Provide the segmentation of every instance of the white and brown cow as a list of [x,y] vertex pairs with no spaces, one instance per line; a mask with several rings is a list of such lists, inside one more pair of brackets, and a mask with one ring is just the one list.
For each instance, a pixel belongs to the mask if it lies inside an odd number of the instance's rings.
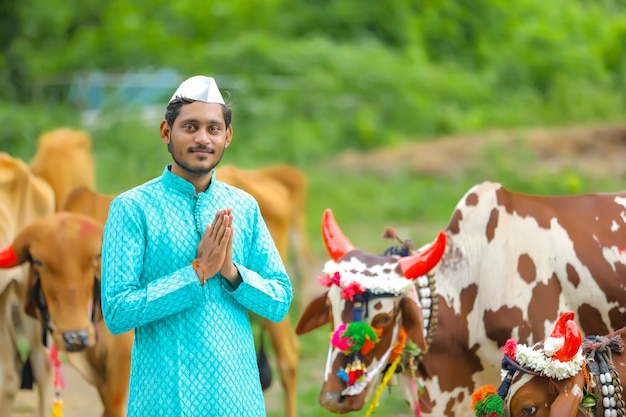
[[[404,359],[401,366],[405,367],[404,377],[410,378],[409,362],[415,358],[401,356],[408,341],[416,345],[415,354],[426,352],[427,346],[424,331],[424,320],[418,294],[420,288],[429,286],[414,280],[427,272],[440,259],[445,247],[445,235],[441,234],[439,239],[428,249],[418,254],[405,257],[371,255],[355,248],[337,227],[331,211],[327,209],[324,213],[322,228],[325,245],[332,259],[325,267],[325,275],[319,280],[330,289],[310,303],[302,314],[296,328],[296,333],[301,335],[330,322],[334,331],[326,365],[325,378],[319,400],[324,407],[335,413],[345,413],[361,409],[379,383],[388,366]],[[407,393],[411,394],[410,381],[403,379]],[[412,401],[413,395],[408,395],[407,400]]]
[[570,310],[576,312],[582,331],[586,334],[607,334],[626,325],[626,192],[567,196],[537,196],[510,192],[496,182],[484,182],[471,188],[457,205],[446,229],[447,243],[443,259],[431,270],[434,298],[430,301],[437,306],[427,328],[430,345],[418,368],[425,390],[420,399],[423,411],[438,416],[471,416],[471,393],[478,387],[498,379],[500,370],[499,349],[513,336],[523,343],[531,344],[544,339],[562,312]]
[[587,336],[583,340],[572,311],[562,313],[550,337],[531,346],[520,344],[512,337],[503,348],[502,372],[504,376],[497,391],[492,385],[481,387],[472,394],[472,407],[478,417],[498,416],[521,417],[615,417],[626,415],[622,380],[626,375],[626,357],[624,353],[624,337],[626,327],[605,336]]
[[447,227],[448,244],[443,259],[432,271],[439,300],[438,321],[431,347],[420,368],[434,415],[469,415],[470,392],[499,375],[498,351],[513,336],[522,343],[531,344],[544,339],[563,311],[575,311],[584,334],[606,334],[622,327],[626,324],[626,233],[626,193],[564,196],[536,196],[510,192],[497,183],[485,182],[470,189],[458,204]]
[[[31,388],[33,381],[37,391],[38,407],[36,416],[41,417],[50,416],[52,412],[53,396],[53,374],[38,322],[25,314],[21,301],[27,286],[27,269],[23,266],[0,271],[0,417],[11,417],[15,400],[20,387]],[[10,244],[19,231],[35,220],[52,213],[54,209],[54,194],[50,186],[43,180],[34,175],[26,163],[5,153],[0,153],[0,246]],[[18,347],[24,340],[29,348],[28,361],[24,361]]]

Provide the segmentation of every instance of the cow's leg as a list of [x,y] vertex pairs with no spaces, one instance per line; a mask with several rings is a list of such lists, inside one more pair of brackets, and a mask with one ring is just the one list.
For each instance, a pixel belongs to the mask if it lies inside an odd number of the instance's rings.
[[285,393],[287,417],[296,417],[296,372],[299,355],[299,346],[294,332],[290,323],[289,315],[287,315],[284,320],[278,323],[265,320],[263,322],[269,332],[273,348],[276,354],[281,379],[281,383]]
[[130,332],[115,336],[112,335],[100,325],[101,334],[99,343],[106,343],[106,356],[97,360],[106,361],[106,378],[103,385],[98,388],[103,402],[104,410],[103,417],[125,417],[127,414],[127,407],[129,386],[131,355],[134,333]]
[[15,298],[12,294],[11,287],[4,289],[0,295],[0,417],[10,417],[16,396],[20,386],[20,375],[17,369],[22,366],[16,343],[11,312],[11,304]]
[[23,322],[30,346],[29,358],[31,363],[36,388],[38,395],[39,416],[44,417],[50,417],[52,413],[54,397],[54,375],[49,356],[48,350],[43,344],[41,338],[41,323],[23,313],[21,318]]

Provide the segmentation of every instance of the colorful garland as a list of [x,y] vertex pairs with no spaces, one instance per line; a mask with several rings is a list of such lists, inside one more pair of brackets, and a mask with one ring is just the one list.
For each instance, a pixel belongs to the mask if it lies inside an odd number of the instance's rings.
[[563,362],[554,358],[555,353],[564,346],[565,340],[563,337],[550,337],[544,340],[543,349],[537,349],[521,344],[517,344],[515,339],[509,339],[503,348],[505,354],[520,365],[540,373],[544,376],[561,380],[572,377],[581,371],[584,363],[584,356],[581,347],[570,361]]
[[341,297],[353,301],[356,294],[361,294],[367,291],[373,294],[390,294],[398,296],[407,293],[414,285],[414,281],[408,279],[402,275],[396,272],[389,272],[382,267],[379,274],[366,275],[361,273],[367,266],[353,259],[344,270],[344,263],[338,264],[332,261],[327,261],[323,269],[324,274],[318,278],[318,282],[327,287],[335,285],[342,289]]

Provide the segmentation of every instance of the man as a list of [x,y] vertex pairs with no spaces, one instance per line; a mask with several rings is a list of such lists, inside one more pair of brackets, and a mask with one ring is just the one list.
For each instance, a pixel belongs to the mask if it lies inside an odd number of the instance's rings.
[[265,416],[265,405],[259,378],[253,337],[247,310],[273,321],[282,321],[293,299],[290,280],[254,198],[245,192],[216,180],[214,170],[232,140],[231,109],[225,104],[213,77],[195,76],[183,82],[171,98],[160,126],[161,137],[172,157],[172,163],[165,168],[161,176],[121,194],[111,204],[105,228],[102,252],[102,303],[105,322],[114,335],[135,329],[129,395],[129,417],[142,416]]

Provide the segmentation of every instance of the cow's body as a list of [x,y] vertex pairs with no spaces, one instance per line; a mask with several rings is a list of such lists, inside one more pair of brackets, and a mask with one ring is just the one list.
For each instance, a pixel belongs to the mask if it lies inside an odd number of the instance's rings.
[[[446,229],[447,245],[443,258],[431,271],[435,297],[428,301],[439,308],[432,310],[432,319],[425,322],[429,349],[419,366],[419,375],[426,389],[420,398],[423,412],[438,416],[473,416],[470,406],[472,391],[499,378],[500,367],[499,350],[509,338],[514,337],[522,343],[532,343],[543,339],[562,311],[574,310],[585,334],[606,334],[626,324],[626,253],[626,193],[552,197],[524,195],[507,191],[499,183],[485,182],[470,189],[458,204]],[[426,318],[431,311],[421,299]]]
[[69,193],[74,189],[81,186],[85,186],[93,189],[95,185],[95,175],[93,159],[91,151],[91,138],[84,132],[68,128],[60,128],[40,135],[37,151],[30,163],[33,173],[47,181],[52,187],[55,193],[55,210],[59,211]]
[[5,255],[0,267],[5,268],[29,263],[25,311],[40,321],[50,332],[55,347],[66,355],[70,364],[75,367],[84,379],[98,390],[101,398],[105,417],[122,417],[126,414],[131,352],[133,336],[132,332],[116,336],[111,335],[103,321],[100,303],[100,255],[102,239],[102,226],[90,217],[74,213],[58,212],[34,221],[17,235],[10,246],[1,251]]
[[469,416],[470,394],[478,387],[498,378],[500,367],[499,350],[509,338],[514,337],[522,343],[530,344],[544,339],[562,311],[575,311],[584,334],[606,334],[626,325],[626,255],[622,252],[626,245],[626,193],[551,197],[527,195],[509,192],[496,183],[485,182],[470,189],[457,206],[447,229],[448,245],[442,261],[432,270],[438,296],[438,321],[431,346],[420,368],[429,397],[433,404],[432,414],[444,416]]
[[[18,351],[18,341],[26,341],[30,348],[29,356],[38,395],[38,404],[37,417],[51,416],[53,397],[53,374],[48,362],[48,354],[41,335],[41,331],[37,321],[26,315],[22,303],[27,286],[27,270],[24,266],[0,271],[0,417],[11,417],[16,394],[20,388],[20,374],[25,364]],[[28,166],[23,162],[4,153],[0,153],[0,247],[8,245],[22,228],[39,218],[51,214],[54,209],[54,193],[47,183],[32,174]]]
[[[308,241],[303,229],[305,180],[300,172],[290,167],[270,167],[257,170],[244,170],[231,166],[225,166],[217,169],[216,178],[246,191],[257,199],[260,209],[284,262],[288,264],[289,233],[294,226],[298,235],[299,248],[308,249]],[[286,394],[286,414],[290,417],[296,417],[296,372],[299,353],[299,348],[288,316],[287,317],[280,323],[262,320],[270,335],[273,348],[276,353],[282,385]],[[85,214],[94,218],[104,225],[108,214],[109,205],[115,196],[100,194],[86,187],[79,187],[69,194],[62,209],[72,212]],[[284,185],[277,173],[289,174],[288,178],[282,175],[283,181],[290,181],[290,184],[302,184],[299,187]],[[307,253],[298,253],[298,259],[307,261]]]

